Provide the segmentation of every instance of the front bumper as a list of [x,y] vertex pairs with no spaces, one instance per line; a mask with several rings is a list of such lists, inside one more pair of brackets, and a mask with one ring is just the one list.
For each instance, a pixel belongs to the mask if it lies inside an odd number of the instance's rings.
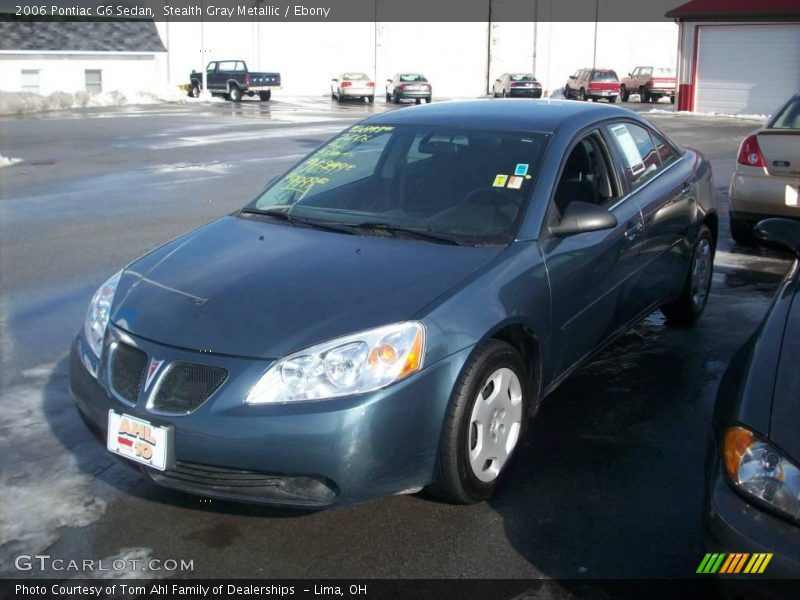
[[[706,520],[707,552],[744,553],[772,553],[773,556],[763,574],[753,575],[740,574],[719,576],[725,580],[748,578],[754,590],[758,590],[757,580],[774,579],[800,579],[800,527],[767,512],[751,504],[731,487],[722,472],[717,452],[712,463],[711,476],[706,495],[704,514]],[[770,598],[776,589],[773,582],[768,587],[764,587],[762,595]]]
[[[320,401],[278,405],[245,405],[245,395],[269,365],[269,361],[228,357],[177,349],[138,338],[110,325],[106,338],[104,356],[113,341],[132,345],[167,365],[176,361],[207,363],[227,369],[230,376],[213,396],[188,415],[164,415],[146,408],[146,391],[135,404],[124,403],[109,391],[104,363],[99,364],[97,379],[89,373],[83,334],[79,333],[71,349],[70,386],[74,401],[90,426],[105,440],[109,409],[146,420],[154,425],[173,427],[173,461],[164,473],[121,458],[158,485],[206,496],[265,504],[316,507],[350,504],[404,492],[417,491],[433,480],[441,428],[454,381],[469,353],[468,348],[420,371],[405,380],[373,393]],[[245,480],[256,483],[243,490]]]

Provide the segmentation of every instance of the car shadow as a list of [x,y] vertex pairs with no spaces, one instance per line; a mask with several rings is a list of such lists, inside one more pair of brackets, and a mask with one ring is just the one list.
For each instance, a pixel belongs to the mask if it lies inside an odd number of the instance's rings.
[[43,403],[43,413],[52,434],[64,448],[73,455],[75,465],[80,473],[96,478],[112,488],[122,496],[135,498],[195,511],[261,518],[290,518],[301,517],[318,511],[310,509],[278,508],[220,500],[205,499],[178,491],[160,487],[142,477],[133,465],[122,459],[117,459],[106,451],[104,444],[99,438],[101,434],[90,426],[82,417],[69,394],[69,379],[68,370],[69,360],[66,356],[56,364],[42,391]]
[[672,329],[652,319],[637,326],[594,360],[567,379],[545,402],[529,426],[507,477],[489,503],[502,516],[508,541],[524,557],[547,577],[571,579],[677,577],[692,574],[703,549],[701,514],[705,446],[716,384],[722,369],[714,366],[710,374],[705,353],[690,351],[691,333]]

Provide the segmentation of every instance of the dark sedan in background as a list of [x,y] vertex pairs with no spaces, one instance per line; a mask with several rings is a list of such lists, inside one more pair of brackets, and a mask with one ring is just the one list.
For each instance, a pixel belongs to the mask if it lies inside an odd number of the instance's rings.
[[404,99],[413,99],[418,105],[424,100],[426,103],[430,103],[432,99],[432,85],[425,76],[418,73],[398,73],[391,79],[386,80],[386,102],[400,103]]
[[532,73],[504,73],[493,83],[493,95],[495,98],[502,97],[522,97],[541,98],[543,89],[541,85]]
[[242,210],[179,237],[130,264],[97,290],[71,351],[71,389],[81,412],[114,454],[137,465],[144,476],[161,485],[208,496],[274,504],[321,507],[428,489],[451,502],[472,503],[489,497],[538,406],[569,374],[643,317],[660,308],[673,324],[688,325],[700,316],[708,299],[717,233],[710,165],[696,150],[680,148],[645,120],[627,109],[559,101],[479,100],[418,107],[384,113],[350,127],[288,171]]
[[[721,382],[714,414],[707,466],[709,482],[705,500],[710,552],[749,554],[730,572],[800,579],[800,342],[800,270],[796,259],[780,287],[766,316],[758,330],[733,359]],[[756,234],[762,241],[800,256],[800,222],[783,219],[768,219],[757,225]],[[766,554],[757,565],[753,561]]]

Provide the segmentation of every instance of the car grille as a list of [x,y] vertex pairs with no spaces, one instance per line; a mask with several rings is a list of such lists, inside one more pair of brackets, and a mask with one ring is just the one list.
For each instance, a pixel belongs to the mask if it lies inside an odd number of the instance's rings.
[[273,475],[252,471],[213,466],[177,461],[173,467],[164,472],[146,469],[147,475],[157,483],[170,487],[194,493],[207,494],[224,498],[258,501],[287,502],[315,505],[323,505],[331,503],[337,496],[336,486],[315,477]]
[[223,368],[183,362],[177,362],[170,366],[159,385],[151,408],[164,413],[184,414],[194,410],[211,397],[227,378],[227,371]]
[[146,354],[140,350],[126,344],[119,343],[115,346],[110,359],[110,381],[113,391],[123,400],[132,404],[136,403],[142,388],[144,380],[147,358]]

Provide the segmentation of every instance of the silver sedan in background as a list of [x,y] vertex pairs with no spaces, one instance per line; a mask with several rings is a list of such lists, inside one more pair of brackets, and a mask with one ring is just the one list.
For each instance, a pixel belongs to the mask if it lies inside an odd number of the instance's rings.
[[404,99],[414,99],[416,104],[420,104],[423,99],[426,103],[430,103],[432,99],[432,86],[426,77],[418,73],[398,73],[391,79],[387,79],[386,84],[386,101],[397,103]]
[[367,99],[370,103],[374,102],[375,96],[375,84],[367,74],[359,72],[345,72],[331,79],[331,98],[341,102],[347,99],[356,99],[360,100]]

